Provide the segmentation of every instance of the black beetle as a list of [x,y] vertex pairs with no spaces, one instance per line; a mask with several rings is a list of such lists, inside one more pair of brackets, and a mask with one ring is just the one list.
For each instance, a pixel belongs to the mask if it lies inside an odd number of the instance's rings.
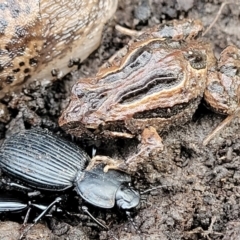
[[[33,189],[49,191],[63,191],[75,185],[75,190],[79,193],[84,200],[95,206],[103,208],[112,208],[115,204],[121,209],[128,210],[137,206],[140,200],[140,194],[127,185],[131,181],[130,176],[125,173],[113,170],[110,170],[106,173],[103,172],[103,165],[98,165],[89,171],[84,171],[90,160],[89,156],[81,149],[77,146],[45,130],[35,129],[31,129],[14,134],[3,143],[0,150],[0,165],[3,171],[22,182]],[[56,203],[60,201],[59,198],[49,205],[49,209]],[[46,208],[45,212],[49,211]]]

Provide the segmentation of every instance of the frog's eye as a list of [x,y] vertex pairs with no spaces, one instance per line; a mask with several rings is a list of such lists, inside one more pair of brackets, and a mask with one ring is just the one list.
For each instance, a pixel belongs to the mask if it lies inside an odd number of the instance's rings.
[[185,59],[187,59],[190,63],[190,65],[194,68],[200,70],[198,69],[202,69],[206,68],[206,56],[203,52],[196,50],[191,50],[184,54]]

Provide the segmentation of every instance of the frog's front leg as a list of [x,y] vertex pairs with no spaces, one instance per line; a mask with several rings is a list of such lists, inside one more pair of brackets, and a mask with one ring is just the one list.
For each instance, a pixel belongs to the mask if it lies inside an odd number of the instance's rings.
[[222,114],[228,115],[228,117],[210,134],[204,139],[203,144],[206,145],[225,127],[232,121],[235,117],[240,115],[240,51],[237,47],[233,46],[229,46],[222,52],[220,57],[216,71],[209,70],[208,74],[207,87],[205,91],[204,96],[206,102],[208,106],[216,112]]
[[128,173],[132,173],[137,171],[141,165],[150,160],[150,162],[152,157],[157,155],[160,152],[162,152],[164,147],[162,141],[161,137],[158,134],[155,128],[150,126],[144,129],[141,135],[141,142],[138,146],[138,150],[136,154],[131,155],[125,162],[123,167],[127,167]]
[[131,174],[137,171],[139,167],[140,166],[146,161],[147,161],[153,156],[159,152],[163,151],[163,147],[162,140],[158,134],[155,128],[151,127],[149,127],[144,129],[141,135],[141,142],[138,147],[137,153],[134,154],[127,158],[126,161],[121,160],[117,160],[106,156],[102,156],[98,155],[93,158],[92,159],[89,165],[86,170],[90,170],[92,167],[98,163],[102,163],[106,164],[104,171],[106,172],[110,169],[114,169],[126,172]]
[[124,162],[123,160],[119,160],[106,156],[101,155],[97,155],[91,159],[91,161],[86,169],[86,171],[88,171],[92,169],[96,165],[102,163],[106,165],[104,168],[104,172],[106,172],[110,169],[114,169],[124,171],[124,169],[122,169],[121,170],[120,165],[124,164]]

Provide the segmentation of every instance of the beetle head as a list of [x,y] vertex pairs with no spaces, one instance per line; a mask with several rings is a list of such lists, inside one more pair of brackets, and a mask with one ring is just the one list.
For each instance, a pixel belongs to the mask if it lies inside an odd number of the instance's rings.
[[140,197],[139,193],[134,190],[128,186],[124,185],[121,185],[117,191],[116,194],[115,198],[117,206],[121,209],[126,210],[136,207],[139,203],[140,201]]

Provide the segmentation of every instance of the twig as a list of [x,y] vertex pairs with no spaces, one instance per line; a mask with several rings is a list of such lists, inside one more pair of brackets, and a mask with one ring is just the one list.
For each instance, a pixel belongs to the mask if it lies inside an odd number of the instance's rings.
[[239,5],[240,3],[237,3],[232,0],[228,1],[226,1],[222,3],[215,18],[205,31],[203,34],[203,36],[207,34],[208,32],[214,25],[217,21],[219,17],[220,16],[222,11],[225,6],[226,5],[230,4],[234,4]]

